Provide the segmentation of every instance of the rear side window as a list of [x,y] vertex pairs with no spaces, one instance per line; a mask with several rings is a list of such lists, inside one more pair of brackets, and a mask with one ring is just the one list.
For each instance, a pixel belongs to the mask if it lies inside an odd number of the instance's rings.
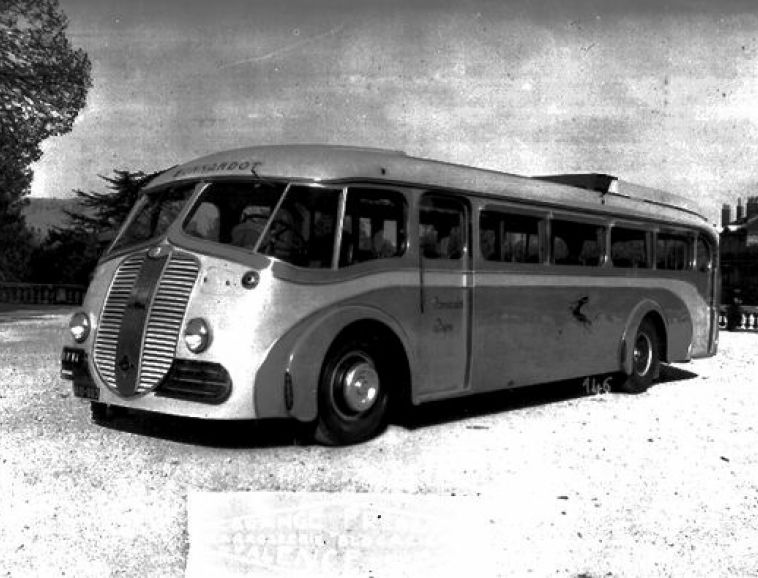
[[552,262],[557,265],[597,266],[601,264],[605,250],[605,242],[606,230],[605,226],[556,219],[551,222],[551,238]]
[[611,259],[614,267],[627,268],[646,268],[650,267],[648,256],[648,233],[641,229],[636,229],[620,227],[613,227],[611,230]]
[[696,248],[696,267],[699,272],[707,272],[711,270],[712,266],[712,256],[711,245],[702,237],[698,237]]
[[540,263],[540,253],[539,232],[541,219],[533,216],[517,215],[491,211],[482,211],[480,218],[480,250],[483,258],[489,261],[519,263]]
[[404,253],[406,245],[407,204],[404,195],[398,191],[370,188],[350,187],[348,191],[340,243],[340,267],[349,266],[360,262],[397,257]]
[[656,243],[656,268],[664,270],[685,270],[690,268],[690,264],[691,240],[687,236],[674,234],[658,233]]

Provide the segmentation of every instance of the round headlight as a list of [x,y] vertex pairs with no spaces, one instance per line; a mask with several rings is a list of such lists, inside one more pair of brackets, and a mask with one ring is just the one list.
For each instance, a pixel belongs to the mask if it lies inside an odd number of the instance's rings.
[[89,335],[91,327],[89,319],[86,313],[82,312],[77,312],[71,317],[69,324],[69,329],[73,338],[77,343],[81,343],[85,341]]
[[211,339],[211,334],[210,329],[206,321],[201,318],[192,318],[186,325],[184,331],[184,340],[187,347],[192,353],[199,353],[203,351],[209,346]]

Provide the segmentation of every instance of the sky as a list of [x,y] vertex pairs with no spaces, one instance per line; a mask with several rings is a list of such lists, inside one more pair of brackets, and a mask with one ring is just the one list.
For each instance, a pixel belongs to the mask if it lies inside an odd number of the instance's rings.
[[156,171],[219,150],[259,144],[332,143],[399,149],[413,155],[525,175],[576,172],[605,172],[639,184],[660,188],[700,201],[715,223],[721,204],[758,193],[758,4],[753,0],[690,1],[542,0],[371,0],[211,0],[60,0],[74,45],[87,51],[93,64],[93,87],[71,133],[44,142],[42,160],[34,166],[33,196],[70,196],[74,189],[105,190],[99,177],[118,169]]

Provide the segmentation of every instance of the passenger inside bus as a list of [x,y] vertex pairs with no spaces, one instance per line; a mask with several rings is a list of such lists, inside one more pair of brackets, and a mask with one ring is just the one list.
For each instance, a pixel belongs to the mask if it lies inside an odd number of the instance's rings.
[[421,223],[420,226],[420,245],[423,257],[430,259],[435,259],[440,257],[439,246],[437,240],[437,230],[433,225]]
[[605,228],[596,225],[566,221],[553,221],[552,229],[553,240],[552,244],[553,262],[558,265],[599,266],[604,249]]
[[396,251],[394,244],[392,242],[385,238],[385,233],[384,229],[380,229],[373,235],[372,242],[372,257],[377,259],[391,257],[395,255]]
[[240,222],[231,230],[231,240],[233,245],[252,249],[258,240],[264,229],[270,213],[270,208],[266,206],[254,205],[248,205],[242,211],[240,217]]
[[640,229],[627,229],[619,227],[614,227],[611,231],[611,261],[614,267],[625,268],[648,268],[647,253],[647,235],[645,231]]
[[494,230],[490,229],[480,228],[480,245],[482,257],[486,260],[498,260],[498,257],[496,247],[496,235]]
[[297,211],[296,207],[288,207],[282,206],[276,213],[266,237],[262,243],[260,250],[264,253],[297,265],[303,265],[307,244],[301,230],[293,215]]
[[439,252],[442,257],[448,259],[460,259],[463,253],[463,245],[461,232],[461,228],[459,224],[455,224],[450,229],[447,235],[440,240],[440,247]]
[[330,268],[332,261],[332,257],[334,242],[334,216],[330,213],[316,211],[314,218],[313,240],[309,245],[309,267]]
[[195,212],[192,218],[184,230],[192,236],[212,241],[218,242],[220,237],[220,213],[217,207],[213,203],[207,202],[203,202]]

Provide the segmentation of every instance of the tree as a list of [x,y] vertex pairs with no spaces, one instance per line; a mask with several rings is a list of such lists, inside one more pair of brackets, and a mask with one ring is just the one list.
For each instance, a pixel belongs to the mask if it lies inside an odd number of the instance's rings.
[[107,188],[111,192],[86,192],[79,190],[74,191],[83,210],[78,212],[65,211],[71,222],[74,229],[79,228],[103,237],[113,232],[122,224],[130,210],[137,200],[142,189],[163,171],[148,174],[141,171],[114,170],[114,177],[98,176],[107,183]]
[[71,129],[74,119],[85,104],[87,91],[91,86],[91,64],[83,50],[73,48],[66,36],[67,21],[56,0],[0,0],[0,247],[0,280],[18,279],[23,275],[31,252],[31,235],[26,229],[22,211],[24,196],[29,193],[32,177],[31,165],[41,157],[41,143],[48,137],[64,134]]
[[31,280],[37,282],[51,282],[81,284],[87,284],[100,256],[109,243],[137,200],[141,191],[159,172],[148,174],[141,171],[133,172],[115,169],[113,177],[100,176],[107,184],[108,192],[86,192],[79,190],[74,191],[80,210],[76,211],[65,210],[69,220],[68,226],[51,229],[43,242],[33,254]]

